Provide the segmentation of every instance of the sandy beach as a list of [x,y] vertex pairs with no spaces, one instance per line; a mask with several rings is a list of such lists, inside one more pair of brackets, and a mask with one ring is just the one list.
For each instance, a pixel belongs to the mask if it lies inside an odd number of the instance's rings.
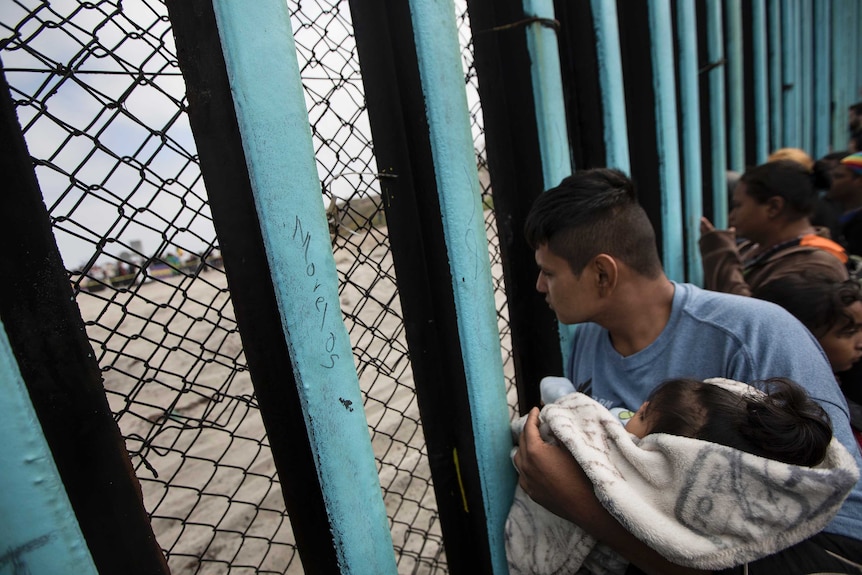
[[[107,395],[136,468],[157,539],[167,554],[172,574],[303,573],[244,357],[223,271],[213,269],[196,277],[176,276],[117,291],[109,289],[79,295],[78,302],[103,373]],[[354,353],[400,573],[446,573],[446,565],[400,310],[385,230],[375,229],[363,238],[362,259],[345,250],[335,251],[339,274],[350,274],[351,282],[342,285],[341,302]]]

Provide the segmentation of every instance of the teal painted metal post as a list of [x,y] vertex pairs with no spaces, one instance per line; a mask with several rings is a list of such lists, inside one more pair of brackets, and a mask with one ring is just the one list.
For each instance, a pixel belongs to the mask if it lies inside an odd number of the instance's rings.
[[685,229],[688,281],[697,285],[703,285],[703,271],[698,242],[700,235],[700,219],[703,215],[702,194],[702,183],[700,111],[697,46],[697,31],[695,7],[692,2],[678,2],[677,7],[677,33],[679,49],[679,61],[681,128],[685,207]]
[[830,64],[832,73],[830,85],[831,99],[833,103],[833,108],[830,115],[830,142],[833,149],[838,150],[844,149],[843,144],[846,123],[845,116],[841,108],[843,103],[841,96],[841,87],[843,82],[841,61],[846,55],[842,53],[842,31],[841,20],[846,17],[842,0],[832,0],[832,17],[830,21]]
[[846,150],[848,141],[847,122],[847,109],[850,104],[848,94],[849,88],[849,69],[848,64],[850,56],[849,51],[852,39],[849,34],[849,25],[848,21],[850,6],[856,0],[837,0],[833,7],[832,32],[832,91],[834,103],[832,126],[832,141],[835,150]]
[[814,73],[813,69],[814,53],[814,17],[812,0],[800,0],[799,7],[800,13],[799,17],[800,39],[800,79],[799,83],[800,93],[800,103],[801,113],[799,117],[800,129],[800,148],[814,156],[814,124],[816,120],[814,105]]
[[728,135],[729,150],[728,155],[728,164],[730,169],[740,172],[745,170],[745,120],[744,99],[745,89],[743,75],[743,52],[742,9],[741,0],[726,0],[726,46],[725,50],[727,61],[727,92],[729,124]]
[[[571,174],[576,167],[572,165],[571,154],[567,134],[565,108],[559,57],[559,48],[556,36],[556,32],[537,22],[531,25],[526,29],[528,49],[532,63],[531,72],[543,170],[545,190],[558,185],[563,178]],[[524,0],[524,12],[526,16],[553,21],[555,16],[552,0]],[[563,365],[568,365],[576,326],[559,324],[560,343]]]
[[768,48],[769,37],[766,22],[766,11],[765,0],[752,0],[752,16],[753,62],[755,141],[755,158],[757,164],[765,162],[769,152],[769,132],[770,126]]
[[[536,106],[536,116],[546,189],[558,185],[563,178],[571,174],[573,168],[566,128],[565,107],[560,69],[559,50],[555,31],[537,22],[532,24],[526,29],[528,49],[533,63],[531,70]],[[525,0],[524,5],[525,16],[554,20],[553,0]]]
[[860,2],[857,0],[850,4],[847,22],[849,42],[848,51],[848,70],[847,75],[850,86],[847,93],[848,103],[844,111],[846,117],[846,108],[862,100],[862,57],[859,53],[860,41],[860,24],[862,24],[862,6],[860,6]]
[[[446,0],[411,0],[410,7],[423,93],[425,98],[430,140],[453,286],[458,327],[467,382],[476,452],[486,516],[492,566],[495,573],[508,573],[503,539],[504,525],[511,503],[516,477],[509,455],[511,440],[496,312],[476,161],[474,153],[453,4]],[[565,135],[565,125],[558,127]]]
[[770,151],[784,146],[783,113],[784,106],[783,102],[782,25],[782,4],[780,0],[769,0],[769,63],[771,139],[768,146]]
[[3,439],[0,449],[0,535],[0,552],[4,560],[0,565],[10,566],[10,573],[72,573],[86,575],[98,574],[60,477],[14,356],[4,327],[0,322],[0,435]]
[[682,206],[676,97],[676,88],[674,60],[672,19],[669,0],[654,0],[649,3],[649,17],[651,33],[651,53],[654,91],[656,95],[656,136],[659,160],[659,175],[662,198],[662,245],[664,269],[669,278],[676,281],[684,281],[685,277]]
[[782,147],[801,147],[802,98],[801,73],[802,64],[801,53],[801,29],[799,0],[786,0],[781,16],[782,22],[782,50],[783,56],[782,65],[784,142]]
[[712,167],[713,208],[713,224],[720,230],[728,227],[728,205],[726,176],[727,166],[726,133],[724,63],[722,5],[719,0],[706,1],[708,61],[712,66],[709,72],[709,110],[712,145],[711,153]]
[[813,139],[813,157],[819,158],[830,152],[831,110],[832,99],[831,94],[831,45],[830,41],[831,31],[831,0],[814,0],[814,72],[813,76],[814,88],[814,116],[815,121]]
[[628,125],[626,120],[625,97],[623,79],[616,0],[590,0],[597,45],[597,55],[602,98],[604,133],[607,161],[607,166],[618,168],[627,174],[631,172],[628,138]]
[[216,0],[214,7],[256,205],[285,336],[291,355],[301,403],[342,573],[396,574],[395,558],[348,335],[341,319],[337,276],[323,204],[287,5],[281,0],[258,0],[252,4]]
[[853,86],[852,103],[856,103],[862,101],[862,54],[859,53],[862,48],[862,36],[859,32],[862,28],[862,7],[857,1],[855,5],[856,16],[852,24],[856,32],[854,35],[856,42],[856,47],[852,50],[851,57],[853,60],[853,66],[851,75],[854,81]]
[[842,69],[840,62],[844,56],[841,51],[842,38],[841,29],[841,20],[845,17],[843,13],[843,0],[833,0],[832,17],[830,23],[830,59],[832,74],[830,85],[831,98],[833,106],[830,118],[830,142],[833,149],[838,150],[843,150],[841,142],[843,135],[842,125],[846,125],[846,121],[842,122],[843,116],[841,112],[842,100],[840,95],[842,82],[841,73]]

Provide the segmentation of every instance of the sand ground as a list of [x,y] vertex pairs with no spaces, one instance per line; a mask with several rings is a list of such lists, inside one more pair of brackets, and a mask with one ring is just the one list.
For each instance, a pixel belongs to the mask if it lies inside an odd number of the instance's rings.
[[[80,294],[78,302],[104,376],[106,391],[137,470],[158,542],[166,550],[173,575],[232,573],[303,573],[290,525],[243,354],[223,271],[213,270],[195,277],[177,276],[123,290]],[[393,538],[400,573],[446,573],[445,560],[433,492],[388,245],[369,237],[359,257],[336,251],[338,272],[349,275],[351,281],[342,285],[341,302],[351,340]]]

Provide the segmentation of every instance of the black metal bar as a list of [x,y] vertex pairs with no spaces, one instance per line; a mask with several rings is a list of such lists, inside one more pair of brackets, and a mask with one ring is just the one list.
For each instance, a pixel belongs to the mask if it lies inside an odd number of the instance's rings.
[[753,6],[749,0],[742,3],[742,19],[743,33],[742,48],[744,99],[744,118],[745,134],[744,138],[745,154],[745,166],[753,166],[757,164],[757,121],[755,103],[754,35],[753,24]]
[[408,3],[398,0],[351,0],[350,5],[379,171],[394,176],[381,179],[384,204],[419,407],[423,426],[450,573],[491,573],[491,559],[462,358],[452,288],[421,86]]
[[120,573],[158,575],[169,573],[164,556],[154,536],[143,502],[142,492],[102,386],[102,378],[52,232],[50,221],[16,114],[4,72],[0,81],[0,169],[4,176],[4,192],[0,201],[0,279],[0,314],[18,364],[51,451],[97,569],[104,574]]
[[538,383],[542,376],[561,373],[562,367],[558,327],[554,315],[535,288],[537,272],[533,251],[523,237],[523,225],[532,202],[544,189],[542,167],[525,29],[511,24],[525,21],[522,2],[515,0],[467,0],[473,36],[474,58],[484,121],[485,139],[506,290],[519,409],[522,414],[540,403]]
[[166,0],[177,45],[179,62],[187,87],[189,118],[197,148],[244,350],[301,559],[306,571],[312,573],[339,573],[337,557],[304,420],[288,347],[285,340],[260,229],[211,0]]
[[575,167],[581,169],[607,166],[607,154],[604,135],[603,111],[596,36],[590,0],[556,0],[554,4],[556,17],[560,24],[559,40],[561,69],[568,120],[569,138],[571,142]]
[[637,186],[639,199],[655,229],[657,245],[662,246],[662,198],[659,168],[661,159],[658,154],[657,133],[656,95],[653,84],[653,69],[650,44],[649,9],[647,2],[624,2],[618,0],[617,5],[620,30],[620,38],[630,153],[631,176]]
[[702,196],[703,214],[714,223],[716,218],[714,211],[714,193],[724,193],[724,190],[714,190],[713,181],[713,173],[714,169],[712,155],[712,126],[710,106],[711,99],[709,69],[714,63],[710,62],[708,42],[709,38],[707,16],[705,3],[695,3],[697,28],[698,57],[700,109],[701,157],[702,177]]

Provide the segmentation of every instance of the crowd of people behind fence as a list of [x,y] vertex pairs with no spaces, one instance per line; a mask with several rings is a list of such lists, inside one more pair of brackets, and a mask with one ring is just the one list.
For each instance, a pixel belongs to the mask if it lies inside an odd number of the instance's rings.
[[[553,377],[555,394],[513,424],[513,461],[520,478],[506,527],[507,556],[511,573],[862,573],[862,263],[862,105],[850,106],[848,149],[815,159],[796,147],[774,150],[765,163],[728,176],[729,229],[717,229],[709,219],[702,218],[700,243],[705,286],[669,281],[661,267],[652,226],[637,199],[634,182],[618,169],[581,169],[535,199],[524,228],[539,269],[536,287],[562,324],[577,324],[562,377]],[[657,385],[684,377],[671,411],[661,413],[676,422],[671,426],[656,425]],[[717,385],[736,390],[724,398],[728,409],[713,417],[692,390],[711,392]],[[815,405],[803,425],[798,402],[771,387],[774,378],[784,378]],[[826,429],[831,449],[825,452],[813,429]],[[628,412],[628,425],[621,427],[618,415]],[[805,459],[817,443],[818,457]],[[776,449],[794,456],[789,459],[776,456]],[[769,409],[756,396],[765,392]]]

